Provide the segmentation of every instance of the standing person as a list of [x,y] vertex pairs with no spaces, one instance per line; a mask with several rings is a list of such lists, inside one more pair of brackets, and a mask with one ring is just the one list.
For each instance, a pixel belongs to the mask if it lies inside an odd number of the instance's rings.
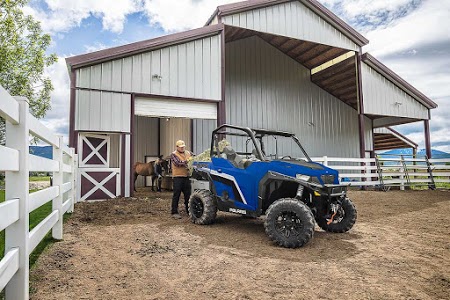
[[181,217],[178,212],[178,205],[181,192],[183,192],[185,207],[187,213],[188,211],[188,202],[190,197],[191,191],[191,186],[189,178],[188,161],[192,155],[189,151],[185,150],[185,142],[179,139],[176,143],[176,149],[171,155],[172,166],[173,186],[173,193],[171,213],[174,218],[178,219],[182,218]]
[[163,155],[160,155],[156,161],[155,162],[155,166],[154,170],[155,174],[157,177],[157,192],[161,192],[162,176],[163,169],[162,165],[163,161]]

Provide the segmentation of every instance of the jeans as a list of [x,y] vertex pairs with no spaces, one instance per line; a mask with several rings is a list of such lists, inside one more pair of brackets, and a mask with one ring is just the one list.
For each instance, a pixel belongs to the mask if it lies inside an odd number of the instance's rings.
[[187,177],[174,177],[173,180],[173,193],[172,204],[171,213],[173,214],[177,214],[178,212],[178,205],[181,192],[183,192],[186,212],[188,212],[188,203],[191,193],[191,186],[190,179]]

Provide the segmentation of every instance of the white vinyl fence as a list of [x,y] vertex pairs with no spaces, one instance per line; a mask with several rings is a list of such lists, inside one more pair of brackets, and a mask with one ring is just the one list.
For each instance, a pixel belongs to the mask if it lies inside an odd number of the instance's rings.
[[[0,85],[0,116],[6,120],[6,147],[0,145],[0,171],[5,171],[5,202],[0,204],[0,231],[5,229],[5,255],[0,262],[0,291],[5,290],[6,300],[20,300],[29,298],[29,255],[51,229],[53,238],[60,240],[63,238],[63,216],[65,212],[72,212],[74,206],[76,178],[76,156],[73,149],[64,145],[61,136],[56,136],[38,120],[29,113],[29,105],[26,98],[20,97],[13,98]],[[53,185],[43,190],[29,194],[29,172],[53,172]],[[53,159],[48,159],[29,154],[29,148],[30,134],[53,146]],[[29,231],[29,214],[36,209],[52,200],[52,212],[40,223],[33,230]]]
[[341,183],[359,187],[370,186],[384,190],[394,186],[398,186],[403,189],[407,186],[427,186],[433,189],[436,188],[436,183],[450,183],[450,159],[429,159],[426,157],[415,157],[404,155],[381,155],[374,158],[353,158],[319,157],[311,158],[312,160],[323,164],[339,171],[339,178]]

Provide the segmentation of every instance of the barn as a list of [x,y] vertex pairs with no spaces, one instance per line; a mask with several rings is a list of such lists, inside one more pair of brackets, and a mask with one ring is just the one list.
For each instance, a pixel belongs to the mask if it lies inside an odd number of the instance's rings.
[[[313,156],[327,155],[337,157],[367,157],[373,155],[377,144],[395,148],[407,141],[398,133],[387,135],[392,141],[383,140],[382,135],[391,133],[389,126],[415,122],[423,122],[427,153],[431,157],[429,125],[430,110],[437,107],[435,103],[401,78],[368,53],[363,53],[362,47],[369,43],[367,39],[315,0],[286,1],[258,0],[219,6],[204,26],[200,28],[72,57],[66,59],[70,75],[70,146],[76,148],[79,156],[80,184],[79,199],[113,198],[119,195],[131,196],[133,188],[131,169],[135,161],[149,161],[160,155],[169,155],[176,139],[184,139],[195,154],[209,148],[212,128],[225,123],[295,132],[302,140],[305,148]],[[141,180],[136,185],[142,186],[147,183]]]

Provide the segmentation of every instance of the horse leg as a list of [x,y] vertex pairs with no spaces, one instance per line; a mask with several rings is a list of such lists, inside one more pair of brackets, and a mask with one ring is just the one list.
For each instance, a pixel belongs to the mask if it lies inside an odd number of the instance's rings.
[[155,177],[154,176],[150,177],[152,178],[152,185],[151,190],[154,191],[154,183]]
[[135,171],[134,176],[134,191],[137,192],[136,187],[136,182],[138,175]]
[[161,192],[162,179],[163,178],[159,177],[157,179],[157,188],[158,192]]

